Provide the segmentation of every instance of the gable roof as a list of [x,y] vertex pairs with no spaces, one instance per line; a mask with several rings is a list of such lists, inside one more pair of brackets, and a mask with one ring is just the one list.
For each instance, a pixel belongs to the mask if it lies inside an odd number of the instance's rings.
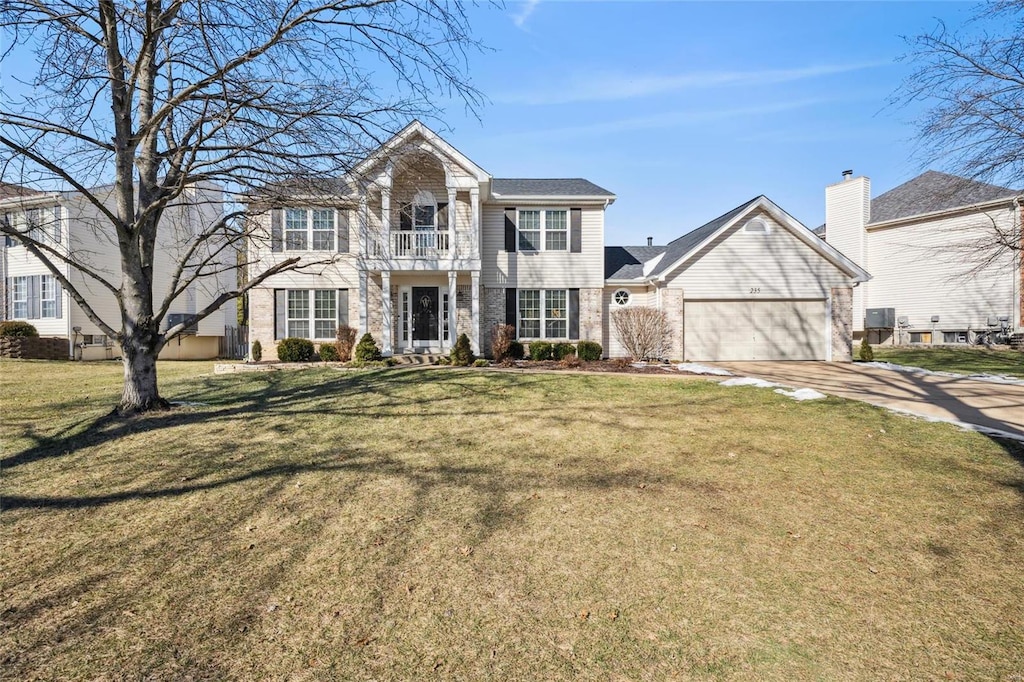
[[615,198],[613,193],[583,178],[545,179],[511,178],[493,178],[491,184],[491,192],[496,198],[515,197],[600,197]]
[[917,215],[933,213],[1020,195],[1024,192],[930,170],[880,195],[871,201],[869,225]]
[[354,168],[353,175],[365,175],[376,163],[390,156],[416,135],[422,137],[426,144],[446,156],[476,178],[480,182],[490,179],[490,174],[472,161],[464,154],[440,136],[417,119],[411,122],[393,136]]
[[763,197],[762,195],[747,202],[718,217],[673,241],[668,244],[664,256],[656,268],[650,273],[652,277],[659,276],[671,269],[699,245],[716,233],[724,226],[751,207]]
[[42,194],[42,192],[23,186],[0,181],[0,200],[10,199],[11,198],[32,196]]
[[642,277],[645,263],[665,252],[667,246],[661,245],[659,246],[615,246],[605,247],[604,254],[604,264],[605,279],[611,280],[628,279],[636,279]]
[[809,229],[786,212],[764,195],[760,195],[696,229],[669,243],[663,256],[646,278],[653,280],[658,279],[664,281],[669,274],[687,260],[693,257],[720,235],[737,224],[739,220],[755,210],[761,210],[772,216],[783,228],[787,229],[796,237],[857,282],[870,280],[870,274],[825,241],[819,238]]

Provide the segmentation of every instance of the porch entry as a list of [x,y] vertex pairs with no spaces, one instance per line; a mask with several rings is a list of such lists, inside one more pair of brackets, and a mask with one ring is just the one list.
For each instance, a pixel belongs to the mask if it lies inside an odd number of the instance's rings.
[[401,326],[399,350],[403,352],[421,352],[438,351],[449,346],[448,316],[450,303],[448,291],[436,286],[401,287],[399,292]]

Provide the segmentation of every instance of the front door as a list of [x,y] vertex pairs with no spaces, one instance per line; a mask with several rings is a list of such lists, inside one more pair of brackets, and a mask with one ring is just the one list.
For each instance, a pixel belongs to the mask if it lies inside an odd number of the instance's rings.
[[412,287],[412,294],[413,309],[412,314],[412,341],[417,342],[437,342],[439,338],[439,289],[435,287]]

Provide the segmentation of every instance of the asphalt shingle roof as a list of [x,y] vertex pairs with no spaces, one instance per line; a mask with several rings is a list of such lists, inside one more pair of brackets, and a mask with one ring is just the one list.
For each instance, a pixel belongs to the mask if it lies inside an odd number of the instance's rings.
[[644,263],[664,252],[667,247],[663,245],[659,246],[611,246],[605,248],[605,279],[634,279],[642,277]]
[[671,242],[667,245],[665,255],[650,274],[652,276],[660,275],[724,225],[746,210],[753,204],[759,200],[759,196],[739,206],[696,229]]
[[931,213],[1018,195],[1024,192],[968,179],[935,171],[928,171],[882,194],[871,201],[870,212],[870,224],[878,223],[916,215]]
[[0,182],[0,200],[9,199],[9,198],[31,196],[41,194],[39,191],[26,187],[14,184],[4,182]]
[[614,193],[610,192],[583,178],[545,179],[505,178],[492,178],[491,189],[493,194],[501,196],[600,196],[615,197]]

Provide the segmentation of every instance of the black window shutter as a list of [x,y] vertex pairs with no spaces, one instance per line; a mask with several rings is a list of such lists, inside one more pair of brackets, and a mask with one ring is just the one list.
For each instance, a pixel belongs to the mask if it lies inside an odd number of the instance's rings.
[[505,215],[504,219],[505,231],[505,252],[516,252],[516,242],[517,238],[516,231],[516,208],[507,206],[504,210]]
[[28,319],[40,319],[41,315],[40,294],[40,275],[29,276],[28,285]]
[[444,231],[448,229],[449,225],[449,220],[448,203],[438,203],[437,206],[436,227],[438,231]]
[[13,278],[8,277],[5,281],[5,290],[6,294],[5,299],[5,308],[4,313],[0,318],[5,320],[13,318]]
[[282,209],[271,209],[271,252],[279,252],[283,251],[283,214]]
[[568,289],[569,334],[569,339],[580,339],[580,322],[579,297],[580,289]]
[[277,340],[285,338],[286,332],[287,298],[286,290],[278,289],[274,291],[275,340]]
[[512,326],[515,330],[515,336],[518,336],[517,321],[517,297],[515,288],[506,288],[505,293],[505,324]]
[[403,231],[409,231],[413,229],[412,220],[412,204],[410,203],[401,204],[400,211],[399,229]]
[[582,210],[579,208],[570,208],[570,252],[575,253],[582,253]]
[[350,222],[349,211],[346,209],[340,209],[336,211],[337,221],[337,244],[339,253],[347,253],[350,249]]
[[349,293],[347,289],[339,289],[337,294],[338,325],[349,325]]

